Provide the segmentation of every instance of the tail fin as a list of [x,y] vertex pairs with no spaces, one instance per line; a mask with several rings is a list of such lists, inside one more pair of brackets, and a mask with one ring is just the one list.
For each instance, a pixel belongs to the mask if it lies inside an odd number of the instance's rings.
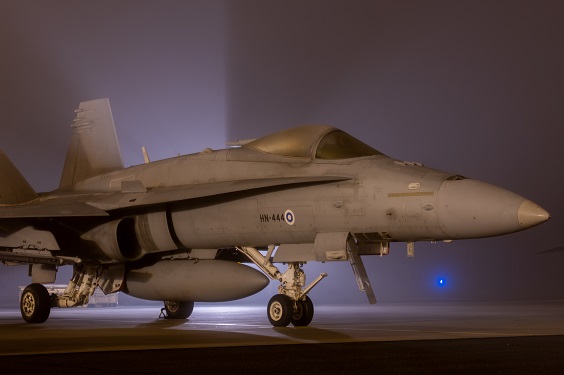
[[11,205],[27,203],[38,198],[38,195],[4,153],[0,150],[0,205]]
[[99,99],[80,103],[79,108],[75,111],[76,116],[71,126],[73,131],[60,183],[60,188],[65,188],[87,178],[123,168],[123,163],[120,151],[110,106],[108,99]]

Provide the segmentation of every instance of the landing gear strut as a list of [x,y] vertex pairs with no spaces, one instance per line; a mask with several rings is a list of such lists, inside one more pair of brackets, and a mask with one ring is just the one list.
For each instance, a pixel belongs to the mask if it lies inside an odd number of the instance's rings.
[[297,262],[292,262],[288,263],[288,269],[282,274],[277,267],[273,265],[270,258],[274,247],[270,247],[265,257],[256,249],[249,247],[237,248],[246,255],[273,280],[277,280],[281,283],[278,289],[279,293],[271,298],[268,304],[267,311],[267,315],[271,324],[276,327],[285,327],[291,323],[295,326],[306,326],[310,324],[314,315],[314,310],[313,303],[307,295],[311,289],[319,283],[328,274],[324,273],[320,274],[312,283],[305,287],[306,278],[305,273],[302,268],[303,263]]

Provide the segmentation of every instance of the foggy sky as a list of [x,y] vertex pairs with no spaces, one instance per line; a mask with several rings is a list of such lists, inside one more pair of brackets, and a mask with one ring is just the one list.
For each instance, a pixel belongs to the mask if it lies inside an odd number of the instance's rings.
[[[564,245],[558,234],[564,227],[564,204],[560,195],[564,181],[562,146],[564,139],[564,110],[562,104],[564,55],[562,50],[564,5],[559,1],[172,1],[107,1],[83,2],[1,1],[0,24],[0,111],[2,118],[0,145],[38,192],[57,188],[70,134],[70,125],[79,102],[109,96],[126,166],[142,163],[141,146],[146,146],[153,160],[224,146],[224,141],[253,138],[303,123],[324,123],[337,126],[388,155],[489,182],[514,191],[541,205],[551,213],[553,219],[537,228],[499,238],[431,244],[417,242],[415,259],[405,258],[405,244],[393,244],[390,256],[364,258],[379,301],[426,300],[555,299],[564,296],[564,252],[536,255],[538,251]],[[326,270],[330,276],[310,293],[315,302],[364,302],[365,297],[358,291],[348,263],[307,264],[309,280]],[[0,303],[17,303],[16,285],[28,283],[25,267],[1,267]],[[447,286],[438,289],[434,283],[439,275],[447,278]],[[265,296],[254,297],[265,303],[276,288],[273,283]]]

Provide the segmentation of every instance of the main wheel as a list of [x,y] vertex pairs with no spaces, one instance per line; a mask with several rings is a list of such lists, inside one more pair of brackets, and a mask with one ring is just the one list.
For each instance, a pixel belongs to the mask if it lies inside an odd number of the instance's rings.
[[296,308],[293,313],[292,319],[291,321],[294,326],[308,326],[311,322],[313,318],[314,314],[314,309],[313,304],[310,298],[306,296],[305,300],[301,301],[301,300],[296,302]]
[[21,314],[24,320],[29,323],[42,323],[46,321],[50,315],[51,305],[51,298],[46,288],[42,284],[34,283],[27,286],[22,293],[20,303],[20,308]]
[[194,302],[190,301],[164,301],[164,305],[166,313],[166,319],[186,319],[192,314],[194,307]]
[[293,315],[293,302],[288,296],[281,294],[277,294],[271,298],[268,304],[267,312],[268,318],[271,324],[275,327],[286,327],[291,322]]

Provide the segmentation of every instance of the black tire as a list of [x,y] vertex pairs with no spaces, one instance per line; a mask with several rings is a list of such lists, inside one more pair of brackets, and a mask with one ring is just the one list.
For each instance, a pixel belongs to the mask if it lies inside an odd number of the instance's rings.
[[20,301],[20,308],[21,314],[24,320],[29,323],[42,323],[46,321],[50,315],[51,305],[51,298],[47,289],[41,284],[35,283],[27,286],[22,293]]
[[271,298],[268,304],[267,311],[267,315],[270,322],[274,327],[285,327],[289,325],[292,319],[293,315],[293,302],[288,296],[281,294],[277,294]]
[[194,302],[190,301],[164,301],[164,305],[166,313],[166,319],[186,319],[192,314],[194,307]]
[[294,326],[308,326],[311,322],[313,318],[314,314],[314,309],[313,304],[310,298],[306,296],[305,300],[297,301],[296,305],[296,309],[294,310],[291,322]]

